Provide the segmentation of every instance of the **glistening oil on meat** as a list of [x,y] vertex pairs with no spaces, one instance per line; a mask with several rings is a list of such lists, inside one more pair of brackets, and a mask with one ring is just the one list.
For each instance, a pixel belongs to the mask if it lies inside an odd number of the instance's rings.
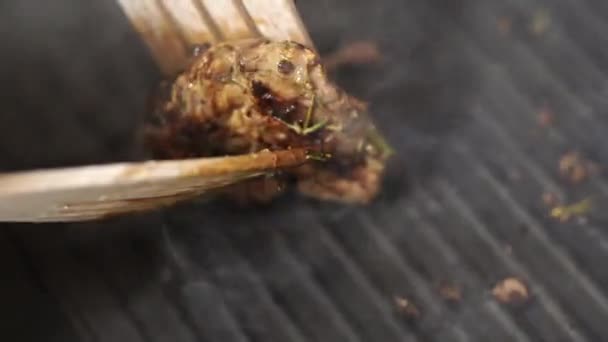
[[301,193],[318,199],[354,203],[368,203],[378,193],[386,161],[391,153],[391,149],[377,130],[369,116],[366,104],[350,96],[329,81],[318,55],[310,49],[298,43],[287,41],[246,40],[219,44],[197,53],[188,69],[177,76],[155,108],[156,124],[147,131],[147,141],[156,158],[166,159],[247,154],[265,149],[282,150],[296,147],[309,149],[311,162],[293,169],[287,170],[280,176],[255,180],[253,184],[244,184],[233,191],[257,200],[268,200],[281,193],[284,183],[294,182]]

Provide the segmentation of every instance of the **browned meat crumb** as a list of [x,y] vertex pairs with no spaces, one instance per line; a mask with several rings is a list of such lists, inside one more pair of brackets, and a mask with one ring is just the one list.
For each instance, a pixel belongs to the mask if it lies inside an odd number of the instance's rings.
[[573,184],[578,184],[586,180],[591,175],[597,172],[597,166],[593,163],[585,158],[579,153],[575,151],[570,151],[562,156],[559,161],[558,170],[561,177]]
[[506,304],[522,304],[528,301],[530,294],[528,288],[523,281],[518,278],[514,277],[509,277],[497,283],[493,289],[492,288],[492,293],[495,299],[501,303]]
[[395,296],[394,301],[397,311],[398,312],[407,318],[411,319],[415,319],[420,317],[420,312],[418,308],[408,299],[402,296]]
[[512,19],[508,17],[504,16],[497,19],[497,23],[496,24],[499,31],[502,35],[506,36],[510,34],[511,33],[512,25]]
[[557,195],[555,193],[551,192],[544,192],[542,196],[542,201],[544,205],[550,208],[552,208],[556,206],[561,202]]
[[[322,159],[285,172],[287,177],[294,179],[301,193],[320,199],[356,203],[367,203],[376,195],[390,149],[375,128],[368,115],[366,104],[348,95],[329,81],[317,55],[311,50],[297,43],[287,41],[275,42],[260,40],[245,40],[212,46],[195,56],[191,66],[185,71],[177,76],[155,110],[158,125],[150,128],[147,134],[148,143],[156,158],[180,158],[244,154],[266,149],[275,150],[303,147],[311,150],[311,159]],[[248,184],[235,191],[240,199],[252,195],[266,201],[279,193],[284,188],[275,184]]]
[[447,283],[446,284],[445,282],[440,284],[439,289],[439,293],[441,297],[445,300],[449,302],[454,302],[452,303],[460,302],[462,299],[462,289],[459,287],[455,285]]
[[323,63],[327,69],[331,70],[346,64],[372,64],[381,61],[383,56],[379,48],[375,42],[363,40],[350,43],[340,48],[336,51],[324,58]]
[[551,126],[554,122],[554,114],[550,107],[549,106],[545,104],[539,110],[537,114],[537,119],[538,123],[541,128],[545,128]]

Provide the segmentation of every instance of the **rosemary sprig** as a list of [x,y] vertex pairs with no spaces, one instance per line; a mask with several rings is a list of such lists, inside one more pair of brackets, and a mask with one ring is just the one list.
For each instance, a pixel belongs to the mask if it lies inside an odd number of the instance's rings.
[[387,141],[375,128],[369,130],[366,138],[371,145],[378,150],[383,158],[388,158],[393,155],[395,151],[391,145]]
[[306,155],[306,159],[324,162],[332,158],[332,154],[318,151],[310,150],[312,151],[307,151]]
[[324,119],[311,125],[314,117],[314,112],[316,108],[316,95],[313,94],[312,98],[312,102],[307,110],[303,125],[299,125],[298,123],[289,123],[285,122],[286,125],[293,130],[298,134],[303,135],[308,135],[313,133],[323,128],[327,125],[329,121],[328,119]]

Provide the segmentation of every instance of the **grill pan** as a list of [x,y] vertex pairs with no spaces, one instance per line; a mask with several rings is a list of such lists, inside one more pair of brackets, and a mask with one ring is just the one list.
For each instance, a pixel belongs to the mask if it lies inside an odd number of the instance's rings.
[[[602,262],[608,256],[605,205],[608,183],[600,168],[608,162],[605,70],[608,54],[603,33],[608,26],[608,6],[602,1],[531,0],[383,1],[300,1],[296,2],[318,50],[324,55],[354,40],[370,39],[384,49],[383,65],[339,68],[334,77],[352,93],[370,101],[379,125],[397,151],[381,197],[371,207],[347,207],[317,203],[290,194],[268,207],[242,208],[226,203],[188,203],[166,211],[94,223],[54,224],[3,224],[0,230],[1,262],[6,271],[0,296],[3,338],[18,341],[603,341],[608,334],[605,318],[608,311],[608,273]],[[162,76],[118,5],[110,2],[63,0],[48,3],[26,0],[0,3],[2,99],[0,168],[4,171],[140,159],[143,153],[132,140],[148,93]],[[559,159],[574,150],[598,165],[599,172],[575,186],[559,175]],[[562,223],[552,217],[542,198],[547,192],[569,204],[591,197],[594,208],[587,215]],[[523,280],[531,295],[524,303],[500,304],[492,294],[493,286],[509,276]],[[444,300],[438,290],[447,283],[462,290],[462,298],[455,302]],[[404,298],[417,306],[418,315],[403,314],[394,298]]]

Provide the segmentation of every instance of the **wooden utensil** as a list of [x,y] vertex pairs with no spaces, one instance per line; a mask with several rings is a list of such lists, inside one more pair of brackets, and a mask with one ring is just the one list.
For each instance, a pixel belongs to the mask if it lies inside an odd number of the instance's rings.
[[169,161],[153,161],[133,163],[124,163],[10,173],[0,175],[0,221],[27,222],[76,221],[92,220],[125,213],[152,209],[172,204],[180,200],[197,196],[205,192],[250,178],[271,173],[276,170],[300,165],[307,161],[307,152],[301,148],[274,152],[264,151],[253,154],[236,156]]
[[263,37],[273,40],[293,40],[312,48],[313,44],[298,13],[293,0],[118,0],[134,27],[147,44],[152,54],[163,71],[169,76],[181,70],[191,54],[193,47],[201,44],[250,38]]
[[[79,221],[93,220],[120,214],[157,208],[250,178],[270,173],[278,169],[299,165],[307,161],[307,152],[302,149],[294,149],[237,156],[167,161],[154,161],[85,166],[72,168],[39,170],[4,174],[0,174],[0,221],[27,222]],[[188,49],[199,44],[210,43],[254,37],[266,37],[273,40],[293,40],[312,47],[311,41],[302,23],[292,0],[117,0],[148,47],[165,75],[172,75],[183,68],[189,59]]]

